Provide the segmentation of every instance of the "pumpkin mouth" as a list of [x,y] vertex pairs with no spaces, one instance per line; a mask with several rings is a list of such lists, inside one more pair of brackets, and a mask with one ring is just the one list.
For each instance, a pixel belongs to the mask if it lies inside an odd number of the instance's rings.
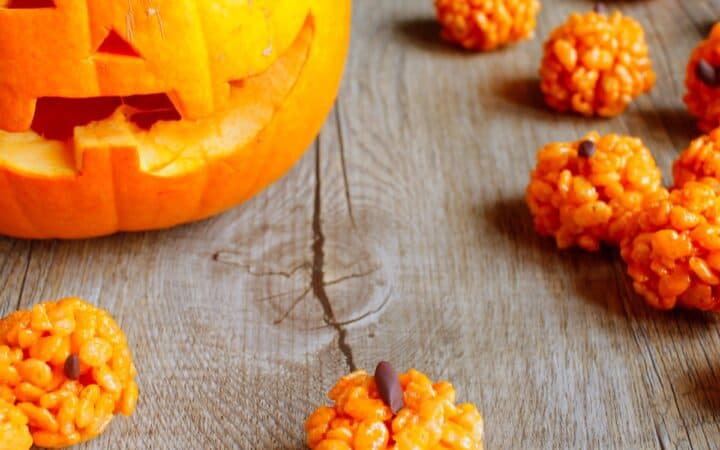
[[293,44],[262,73],[240,80],[230,81],[230,100],[226,107],[198,120],[183,119],[171,101],[172,93],[162,93],[121,97],[99,97],[78,99],[55,97],[38,98],[31,130],[24,132],[9,132],[0,130],[0,165],[18,172],[44,176],[76,176],[81,172],[84,151],[110,151],[114,148],[133,148],[137,150],[140,168],[144,172],[159,176],[173,176],[199,168],[209,160],[226,155],[250,143],[268,124],[300,78],[310,55],[315,29],[312,15],[309,13]]
[[38,99],[32,124],[30,129],[46,139],[63,141],[73,138],[75,127],[81,127],[93,122],[104,120],[113,115],[118,109],[122,109],[126,117],[140,129],[149,130],[157,123],[161,121],[178,121],[183,119],[166,93],[122,97],[116,96],[77,99],[58,97],[47,97]]

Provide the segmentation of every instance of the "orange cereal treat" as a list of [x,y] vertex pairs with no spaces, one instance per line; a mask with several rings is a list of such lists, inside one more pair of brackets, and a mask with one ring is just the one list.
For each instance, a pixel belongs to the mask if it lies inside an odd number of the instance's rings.
[[0,397],[0,450],[29,450],[33,442],[28,427],[28,418],[16,407],[13,404],[9,403]]
[[649,304],[657,308],[667,310],[679,306],[707,311],[720,311],[720,185],[720,181],[710,178],[688,182],[682,187],[668,192],[663,190],[647,197],[637,219],[637,232],[622,243],[621,254],[628,266],[628,273],[632,277],[635,290],[646,299]]
[[136,370],[123,332],[107,312],[77,298],[71,298],[53,302],[47,302],[36,305],[29,311],[18,311],[0,321],[0,398],[12,403],[27,419],[34,443],[39,447],[56,448],[70,446],[96,437],[106,429],[115,414],[131,415],[138,397],[138,387],[134,380]]
[[534,220],[535,227],[541,235],[554,237],[558,247],[563,249],[578,246],[589,251],[598,251],[601,241],[616,246],[633,226],[633,215],[642,204],[644,196],[661,189],[661,174],[651,153],[638,138],[612,134],[602,137],[593,131],[580,141],[551,143],[540,150],[537,156],[537,164],[531,175],[531,180],[526,192],[526,200]]
[[474,405],[470,404],[455,405],[455,389],[447,382],[434,383],[425,375],[413,369],[399,376],[388,363],[382,362],[378,366],[374,377],[363,371],[357,371],[342,378],[329,393],[329,398],[335,402],[333,407],[323,406],[316,410],[306,421],[307,443],[312,450],[404,450],[444,449],[483,450],[483,419]]
[[704,135],[691,142],[690,146],[680,155],[673,165],[674,187],[681,187],[689,181],[696,181],[708,177],[720,179],[720,129],[716,129],[707,135]]
[[622,113],[635,98],[648,91],[654,86],[656,79],[648,53],[644,30],[639,23],[617,11],[607,14],[602,6],[584,15],[577,13],[572,14],[566,23],[555,30],[544,46],[544,56],[540,70],[541,88],[547,104],[554,109],[562,112],[573,111],[586,116],[611,117]]
[[684,100],[691,114],[699,119],[698,127],[704,132],[708,132],[720,125],[720,24],[715,24],[708,38],[700,44],[693,52],[687,67],[686,78],[686,93]]
[[469,50],[484,51],[489,51],[510,43],[530,38],[533,34],[536,24],[536,16],[540,9],[540,0],[435,0],[438,20],[443,27],[442,37],[447,40],[456,43]]

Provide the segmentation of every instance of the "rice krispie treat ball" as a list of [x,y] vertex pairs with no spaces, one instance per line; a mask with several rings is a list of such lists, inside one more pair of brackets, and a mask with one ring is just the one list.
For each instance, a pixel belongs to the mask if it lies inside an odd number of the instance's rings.
[[666,310],[679,306],[707,311],[720,311],[720,230],[720,181],[710,178],[695,181],[688,181],[682,187],[669,191],[660,191],[646,198],[643,207],[637,216],[637,233],[624,241],[621,247],[621,254],[628,266],[628,273],[632,277],[635,290],[652,306]]
[[586,116],[610,117],[622,113],[635,98],[649,91],[655,84],[656,76],[653,70],[642,26],[630,17],[623,16],[620,12],[606,13],[604,7],[596,7],[596,11],[585,14],[573,13],[568,21],[553,32],[544,47],[544,56],[540,70],[541,88],[547,104],[554,109],[562,112],[573,111]]
[[534,220],[535,227],[541,235],[554,237],[558,247],[562,249],[577,246],[589,251],[598,251],[601,241],[616,246],[633,226],[633,214],[641,207],[644,196],[661,189],[661,174],[651,153],[638,138],[613,134],[602,137],[593,131],[580,141],[551,143],[540,150],[537,156],[537,164],[531,175],[531,180],[526,192],[526,200]]
[[686,70],[686,93],[684,100],[691,114],[699,119],[698,126],[703,132],[709,132],[720,125],[720,24],[715,24],[708,38],[699,44],[692,54]]
[[28,418],[16,407],[13,404],[9,403],[0,397],[0,450],[29,450],[33,442],[28,427]]
[[536,16],[540,9],[540,0],[435,0],[438,20],[443,27],[442,37],[447,40],[456,43],[469,50],[480,51],[489,51],[507,44],[530,38],[533,34],[536,24]]
[[305,425],[309,447],[314,450],[425,450],[446,449],[483,450],[483,419],[474,405],[470,404],[455,405],[455,389],[447,382],[434,383],[425,375],[413,369],[399,376],[389,363],[383,362],[378,365],[374,377],[363,371],[357,371],[342,378],[328,395],[336,404],[318,408],[307,420]]
[[690,146],[680,155],[673,165],[674,187],[681,187],[689,181],[695,181],[709,177],[720,179],[720,129],[716,129],[708,134],[700,137],[691,142]]
[[103,432],[110,423],[114,414],[131,415],[138,397],[138,387],[134,380],[136,372],[124,333],[108,313],[76,297],[55,302],[47,302],[36,305],[29,311],[19,311],[0,321],[0,398],[12,403],[27,419],[34,443],[40,447],[57,448],[69,446],[94,438]]

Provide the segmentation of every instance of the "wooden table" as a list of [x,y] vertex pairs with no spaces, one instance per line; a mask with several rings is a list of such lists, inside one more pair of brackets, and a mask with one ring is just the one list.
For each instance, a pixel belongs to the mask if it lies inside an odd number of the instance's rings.
[[650,309],[633,293],[616,252],[557,251],[551,241],[536,236],[522,197],[537,149],[548,141],[577,139],[590,129],[639,135],[653,151],[668,179],[670,163],[697,132],[682,103],[684,70],[691,48],[705,35],[720,6],[720,0],[651,0],[616,4],[645,24],[659,85],[615,120],[591,120],[552,113],[542,105],[537,78],[542,39],[573,10],[588,10],[592,4],[584,0],[545,0],[535,40],[491,54],[469,55],[438,42],[431,0],[356,0],[354,16],[354,40],[342,94],[318,141],[288,176],[250,202],[213,220],[168,231],[118,236],[83,242],[29,242],[0,239],[0,313],[26,307],[43,300],[78,294],[110,310],[128,334],[139,370],[141,400],[132,419],[117,418],[107,433],[82,449],[279,449],[304,447],[303,421],[339,377],[355,368],[373,369],[378,360],[388,359],[401,369],[415,367],[456,384],[459,400],[477,403],[486,418],[487,448],[718,448],[720,441],[720,339],[717,316],[691,312],[658,313]]

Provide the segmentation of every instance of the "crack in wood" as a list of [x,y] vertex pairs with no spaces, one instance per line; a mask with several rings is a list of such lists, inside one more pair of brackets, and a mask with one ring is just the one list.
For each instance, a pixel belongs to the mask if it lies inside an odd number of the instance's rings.
[[[288,270],[277,270],[257,271],[253,270],[253,265],[239,261],[240,254],[231,250],[219,250],[212,254],[213,261],[223,264],[240,267],[249,275],[255,277],[281,277],[289,279],[300,271],[307,271],[310,278],[308,287],[303,290],[298,296],[294,298],[289,306],[277,319],[273,320],[273,325],[279,325],[289,318],[298,305],[312,292],[322,307],[324,325],[314,329],[320,329],[324,327],[331,327],[338,333],[338,347],[343,354],[348,368],[353,371],[357,368],[355,363],[352,349],[347,340],[347,331],[344,327],[356,323],[380,312],[389,303],[390,294],[386,297],[378,308],[345,321],[339,321],[336,316],[328,294],[326,288],[349,280],[367,277],[379,271],[381,266],[376,266],[366,271],[353,273],[331,280],[325,280],[325,273],[324,269],[325,261],[325,238],[322,227],[322,188],[319,137],[316,146],[316,155],[314,205],[312,224],[313,241],[311,246],[312,254],[312,261],[306,261]],[[338,129],[341,144],[340,148],[345,194],[350,219],[354,229],[355,224],[344,156],[342,130]],[[277,294],[273,294],[259,299],[258,302],[265,302],[290,295],[294,291],[287,291]]]
[[[353,279],[363,278],[372,274],[379,270],[378,268],[371,271],[360,273],[355,273],[332,280],[325,282],[325,286],[331,286],[336,285],[348,280]],[[293,293],[295,291],[287,291],[281,293],[269,295],[258,299],[258,302],[264,302],[275,299],[287,296]],[[274,272],[269,274],[260,274],[256,276],[276,276],[274,275],[285,276]]]
[[339,109],[339,102],[336,101],[335,108],[335,113],[338,133],[341,165],[344,185],[344,192],[349,215],[353,228],[356,228],[356,224],[353,211],[347,166],[345,154],[345,142]]
[[339,278],[334,280],[328,281],[325,284],[326,287],[338,284],[353,279],[364,278],[373,274],[380,270],[379,266],[365,272],[355,273],[345,276]]
[[300,304],[303,299],[312,291],[312,287],[310,286],[305,289],[301,295],[294,299],[290,307],[285,311],[281,317],[273,321],[273,325],[279,325],[283,323],[290,315],[294,310],[296,306]]
[[5,270],[9,264],[10,259],[10,255],[12,254],[15,247],[17,241],[15,240],[11,240],[9,249],[7,250],[5,258],[4,258],[2,267],[0,267],[0,274],[4,274]]
[[667,437],[666,433],[659,423],[655,423],[655,430],[658,443],[661,449],[662,450],[667,450]]
[[381,304],[377,308],[373,310],[351,319],[338,323],[339,325],[344,326],[350,325],[361,321],[367,318],[377,314],[381,312],[385,308],[389,302],[392,294],[392,290],[385,298]]
[[326,289],[324,277],[324,250],[325,238],[322,227],[322,217],[321,166],[320,162],[321,152],[320,139],[318,138],[316,149],[316,179],[312,228],[314,240],[312,247],[313,257],[311,285],[314,294],[324,311],[323,319],[325,323],[335,329],[338,335],[338,347],[344,356],[349,370],[353,371],[357,370],[351,346],[347,341],[347,329],[337,321]]
[[19,310],[22,300],[29,270],[32,257],[33,242],[31,242],[29,246],[28,251],[27,259],[19,292],[16,304],[16,310]]
[[226,255],[236,255],[236,253],[231,251],[225,251],[221,250],[213,254],[212,259],[217,262],[228,265],[237,266],[243,268],[246,272],[248,274],[255,277],[272,277],[274,276],[287,278],[291,278],[300,270],[311,270],[311,264],[306,261],[292,268],[288,271],[277,270],[263,271],[258,272],[254,271],[251,264],[245,264],[235,261],[231,258],[226,257]]

